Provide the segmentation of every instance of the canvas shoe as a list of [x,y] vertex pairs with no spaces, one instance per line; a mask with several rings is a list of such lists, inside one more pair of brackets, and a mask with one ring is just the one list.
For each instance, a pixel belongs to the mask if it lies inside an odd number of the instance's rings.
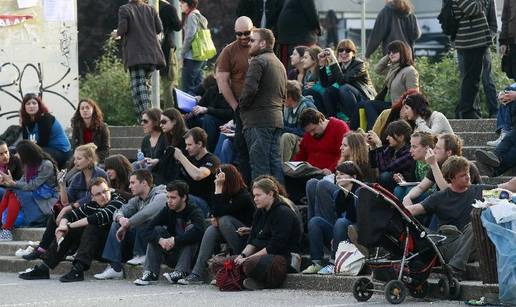
[[317,274],[323,267],[321,265],[317,264],[312,264],[304,270],[303,269],[302,274]]
[[163,275],[168,281],[169,283],[174,284],[179,283],[177,282],[181,279],[184,279],[187,275],[186,273],[178,271],[172,271],[174,272],[164,273]]
[[327,265],[317,272],[318,275],[332,275],[334,274],[335,266],[334,264],[329,264]]
[[496,140],[490,141],[487,142],[486,145],[492,147],[497,147],[505,137],[508,133],[504,131],[501,131],[499,136]]
[[20,258],[26,255],[28,255],[34,251],[34,247],[33,246],[29,246],[25,249],[21,249],[23,248],[18,249],[15,253],[15,256],[20,257]]
[[177,283],[183,285],[190,285],[203,284],[204,282],[204,280],[199,276],[196,274],[192,273],[187,276],[187,277],[180,279],[179,279]]
[[33,269],[29,269],[22,273],[20,273],[18,277],[22,279],[28,280],[49,279],[49,268],[42,264],[40,265],[36,265]]
[[134,265],[141,265],[145,263],[146,256],[144,255],[142,256],[136,256],[133,258],[127,261],[127,264]]
[[500,161],[498,157],[492,152],[480,149],[475,151],[476,160],[487,165],[491,167],[496,168],[500,165]]
[[73,267],[70,272],[62,276],[61,276],[59,280],[62,282],[72,282],[83,281],[84,279],[84,272]]
[[136,279],[133,283],[140,286],[144,286],[152,284],[157,282],[158,280],[158,275],[149,271],[144,271],[141,278]]
[[123,270],[122,270],[119,272],[115,271],[111,266],[112,265],[108,265],[105,270],[101,273],[95,274],[94,277],[96,279],[102,280],[113,279],[123,279]]

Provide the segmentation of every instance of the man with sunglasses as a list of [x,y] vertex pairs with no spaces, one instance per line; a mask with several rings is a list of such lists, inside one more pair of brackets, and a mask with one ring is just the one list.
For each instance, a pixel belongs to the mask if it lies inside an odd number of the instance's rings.
[[242,132],[242,124],[239,113],[238,100],[241,94],[249,64],[249,57],[250,37],[253,26],[251,19],[245,16],[240,16],[235,22],[235,40],[224,48],[221,52],[217,60],[216,77],[218,86],[226,101],[231,107],[235,111],[234,122],[236,126],[235,131],[235,146],[239,155],[239,169],[248,184],[250,181],[250,171],[248,150]]
[[67,282],[82,281],[84,278],[84,271],[88,270],[93,259],[100,256],[108,234],[113,217],[113,213],[123,205],[118,195],[111,192],[106,179],[98,176],[90,185],[90,190],[92,197],[92,201],[81,206],[69,212],[61,219],[60,223],[55,232],[55,238],[47,251],[46,256],[42,263],[18,275],[22,279],[30,280],[39,279],[49,279],[49,270],[55,268],[66,256],[70,248],[74,246],[79,246],[75,255],[71,271],[60,278],[60,282]]

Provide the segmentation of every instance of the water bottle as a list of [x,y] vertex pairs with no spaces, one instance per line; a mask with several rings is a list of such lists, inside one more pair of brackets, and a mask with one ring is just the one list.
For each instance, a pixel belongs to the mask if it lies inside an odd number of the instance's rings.
[[137,155],[137,160],[142,166],[144,168],[146,167],[146,163],[144,153],[139,149],[138,148]]

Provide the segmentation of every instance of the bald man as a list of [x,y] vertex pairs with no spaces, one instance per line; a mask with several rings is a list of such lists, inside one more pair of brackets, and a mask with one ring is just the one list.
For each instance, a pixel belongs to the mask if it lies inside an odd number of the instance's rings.
[[227,102],[235,112],[234,122],[236,126],[235,133],[235,148],[237,149],[239,157],[239,169],[247,183],[250,183],[250,176],[249,156],[247,148],[242,132],[242,123],[240,117],[238,105],[238,100],[242,91],[249,63],[249,49],[251,30],[254,28],[251,19],[245,16],[240,16],[235,22],[235,40],[224,48],[221,52],[217,60],[216,78],[219,89]]

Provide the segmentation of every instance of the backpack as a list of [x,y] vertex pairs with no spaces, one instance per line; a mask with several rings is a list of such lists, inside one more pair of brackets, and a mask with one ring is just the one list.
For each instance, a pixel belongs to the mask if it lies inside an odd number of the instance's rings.
[[448,35],[452,41],[454,41],[459,27],[459,20],[456,19],[453,9],[453,0],[441,0],[443,1],[440,13],[437,17],[442,29],[444,34]]

